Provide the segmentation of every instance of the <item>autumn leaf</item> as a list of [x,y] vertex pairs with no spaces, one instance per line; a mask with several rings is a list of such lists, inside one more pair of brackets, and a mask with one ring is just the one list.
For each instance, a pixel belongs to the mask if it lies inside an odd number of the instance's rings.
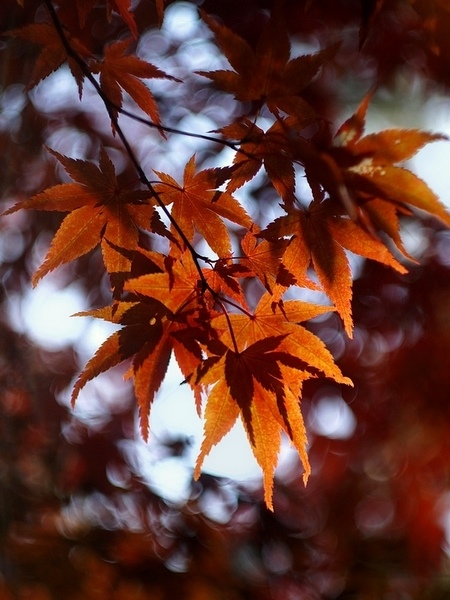
[[336,46],[311,54],[290,58],[290,43],[285,25],[276,11],[273,12],[254,50],[245,40],[201,10],[202,17],[215,36],[217,44],[228,60],[233,70],[201,71],[197,73],[209,78],[221,89],[234,95],[237,100],[244,102],[253,102],[258,108],[265,103],[270,111],[277,116],[283,111],[293,116],[305,127],[316,119],[315,110],[299,95],[317,74],[322,66],[332,58],[336,51]]
[[133,13],[131,11],[131,0],[107,0],[107,4],[108,16],[111,20],[111,12],[116,11],[129,28],[135,38],[137,37],[137,29],[136,24]]
[[281,257],[286,249],[288,242],[284,240],[277,240],[274,242],[258,238],[257,235],[250,231],[241,239],[241,245],[244,255],[240,258],[240,262],[249,268],[254,275],[259,279],[267,290],[272,293],[281,264]]
[[[208,169],[195,173],[195,156],[193,156],[186,165],[184,172],[184,179],[182,185],[165,173],[156,172],[162,183],[154,185],[154,190],[165,205],[172,205],[171,214],[186,238],[191,243],[194,238],[195,231],[198,231],[216,254],[221,258],[230,257],[231,247],[229,230],[222,219],[227,219],[247,229],[251,226],[252,222],[245,210],[235,198],[228,193],[217,190],[222,174],[220,169]],[[171,231],[175,237],[179,237],[179,232],[172,227]],[[179,245],[184,245],[181,239]]]
[[243,290],[239,282],[240,279],[252,276],[252,272],[245,266],[241,263],[234,263],[230,260],[224,259],[216,261],[212,269],[204,269],[203,272],[207,285],[218,295],[225,295],[234,300],[242,307],[247,308],[247,301]]
[[[227,348],[219,363],[203,378],[203,382],[214,385],[208,397],[205,412],[204,438],[196,464],[195,477],[198,478],[204,458],[231,428],[239,415],[242,418],[254,455],[264,474],[265,503],[273,511],[272,496],[273,478],[280,448],[282,430],[286,431],[294,442],[289,416],[284,382],[280,364],[294,362],[289,355],[276,351],[283,336],[265,338],[249,345],[240,353]],[[304,448],[307,442],[303,423],[295,436],[295,443],[300,445],[299,451],[304,461],[305,474],[309,474],[310,468]],[[301,372],[297,377],[297,384],[310,376]],[[295,414],[297,427],[300,412]]]
[[[131,279],[125,283],[125,290],[137,294],[152,298],[163,304],[174,314],[193,305],[197,306],[198,301],[203,297],[198,269],[192,258],[191,254],[187,251],[182,254],[180,258],[162,257],[162,267],[161,272],[148,273],[136,278]],[[140,253],[149,254],[141,249]],[[154,257],[151,252],[150,257]]]
[[142,190],[129,190],[121,187],[116,178],[114,166],[103,147],[99,157],[99,166],[84,160],[69,158],[49,149],[50,153],[55,156],[75,182],[57,185],[46,190],[27,200],[18,203],[3,214],[10,214],[20,209],[27,209],[69,212],[56,233],[43,263],[33,276],[33,285],[37,284],[42,277],[59,266],[69,262],[87,253],[100,243],[107,273],[127,273],[132,265],[129,252],[133,252],[138,246],[139,228],[148,229],[154,208],[149,202],[149,192]]
[[[62,41],[60,35],[53,25],[48,23],[34,23],[9,32],[10,36],[18,37],[42,46],[41,52],[37,59],[30,82],[26,85],[26,90],[30,90],[62,65],[67,62],[73,76],[77,82],[80,98],[82,94],[84,75],[78,63],[73,57],[68,55],[67,50]],[[68,42],[81,59],[89,59],[90,53],[80,40],[72,36],[67,32],[66,34]]]
[[265,132],[255,124],[247,119],[241,121],[217,130],[229,139],[240,140],[240,147],[234,158],[233,165],[232,177],[227,185],[227,191],[231,193],[255,177],[263,164],[271,182],[278,193],[285,202],[292,202],[295,188],[295,176],[292,158],[287,151],[289,146],[289,141],[286,135],[286,130],[290,127],[295,127],[291,119],[279,119]]
[[260,235],[269,239],[291,236],[290,242],[281,260],[282,264],[287,271],[294,275],[298,286],[311,287],[308,270],[312,266],[323,289],[335,306],[343,320],[347,335],[352,336],[353,324],[351,312],[352,282],[351,270],[345,249],[389,266],[401,273],[406,273],[406,268],[397,261],[383,243],[349,218],[333,214],[329,202],[312,201],[308,209],[287,209],[287,214],[276,219]]
[[220,340],[215,340],[206,346],[208,357],[197,370],[198,381],[203,385],[213,386],[208,395],[204,416],[204,438],[197,461],[195,475],[199,476],[202,463],[211,450],[233,426],[239,416],[242,420],[255,457],[264,474],[265,501],[268,507],[272,508],[272,495],[273,477],[280,445],[280,432],[284,431],[299,453],[305,470],[305,482],[310,470],[306,449],[306,433],[299,405],[299,399],[303,381],[321,372],[341,383],[351,384],[350,380],[343,376],[323,342],[298,323],[329,311],[330,307],[319,306],[299,301],[290,301],[274,307],[271,295],[266,292],[261,299],[253,314],[222,314],[212,320],[212,327],[221,332]]
[[[72,397],[73,404],[86,383],[101,373],[130,358],[132,363],[125,377],[132,379],[139,410],[142,435],[146,440],[149,432],[149,415],[154,398],[165,376],[170,358],[173,352],[182,372],[192,389],[199,408],[202,386],[195,383],[191,376],[203,359],[202,347],[207,343],[210,333],[208,323],[217,313],[207,308],[202,290],[198,287],[198,273],[188,252],[181,260],[157,261],[164,271],[144,275],[126,282],[125,290],[131,294],[132,301],[124,302],[120,301],[109,307],[78,314],[99,318],[119,324],[123,327],[107,339],[88,363],[76,382]],[[149,253],[149,259],[155,259],[155,253]]]
[[[229,315],[234,337],[239,347],[245,347],[248,343],[252,343],[268,337],[287,336],[279,343],[279,350],[303,360],[305,370],[310,369],[312,374],[320,372],[325,376],[333,379],[339,383],[351,384],[350,380],[343,376],[323,342],[299,323],[306,321],[331,311],[332,307],[318,305],[298,300],[291,300],[282,302],[278,305],[273,303],[273,296],[266,292],[261,298],[252,315],[244,314],[233,314]],[[211,322],[216,330],[222,330],[221,341],[231,347],[232,343],[231,333],[227,327],[225,315],[220,315]]]
[[[198,343],[205,344],[210,338],[217,335],[211,328],[211,319],[218,315],[214,308],[214,301],[210,292],[204,289],[197,266],[194,262],[190,252],[186,252],[177,259],[167,257],[164,263],[164,268],[162,272],[149,273],[125,282],[124,290],[140,298],[155,300],[160,303],[170,312],[171,325],[167,332],[171,337],[176,359],[183,374],[194,392],[198,410],[201,400],[200,396],[201,388],[197,386],[191,376],[201,361],[202,355],[198,349]],[[142,414],[145,415],[146,397],[144,393],[139,397]],[[135,387],[138,394],[140,387],[136,388],[140,380],[136,384],[135,374]]]
[[[120,303],[113,308],[119,308],[118,316],[114,321],[123,325],[122,329],[112,334],[100,347],[80,375],[73,389],[72,396],[72,404],[74,404],[82,388],[94,377],[129,358],[134,357],[132,364],[133,381],[140,412],[142,436],[146,439],[148,435],[148,420],[150,408],[154,395],[159,388],[166,372],[172,350],[171,330],[174,322],[167,318],[169,312],[158,303],[150,302],[138,302],[136,303]],[[83,316],[99,316],[94,312],[86,311]]]
[[379,198],[400,205],[410,206],[430,214],[450,226],[450,214],[427,184],[412,172],[398,165],[408,160],[427,144],[436,141],[448,140],[446,136],[413,129],[391,129],[363,136],[365,116],[371,95],[367,95],[357,110],[338,130],[330,153],[341,174],[342,182],[357,205],[366,198]]
[[[113,11],[119,14],[130,30],[135,40],[138,36],[138,32],[134,16],[131,10],[131,0],[106,0],[106,9],[108,21],[111,21]],[[85,26],[87,17],[94,7],[98,5],[98,0],[76,0],[77,7],[80,24],[82,28]]]
[[157,125],[161,124],[157,103],[149,89],[140,79],[162,78],[178,81],[178,79],[167,74],[155,66],[127,52],[131,42],[127,40],[120,40],[112,43],[105,47],[103,60],[91,63],[92,72],[100,74],[100,83],[101,89],[115,108],[122,108],[123,100],[123,89],[152,120]]
[[415,258],[405,249],[400,233],[400,215],[412,215],[411,211],[407,207],[403,207],[379,198],[370,198],[361,205],[361,209],[368,216],[370,225],[377,231],[383,232],[389,236],[403,256],[413,263],[417,262]]

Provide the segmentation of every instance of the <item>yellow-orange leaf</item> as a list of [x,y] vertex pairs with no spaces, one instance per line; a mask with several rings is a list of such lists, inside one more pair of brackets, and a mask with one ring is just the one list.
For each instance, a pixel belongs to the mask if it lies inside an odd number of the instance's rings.
[[116,178],[114,166],[103,147],[100,152],[99,166],[87,161],[69,158],[51,150],[50,151],[58,160],[77,183],[60,184],[47,189],[28,200],[19,202],[3,214],[9,214],[20,209],[71,211],[63,221],[53,240],[44,262],[33,277],[34,285],[50,271],[85,254],[100,243],[106,269],[110,274],[129,272],[131,264],[130,253],[137,249],[138,241],[138,228],[149,228],[151,217],[154,210],[148,199],[150,192],[141,190],[128,190],[121,187]]
[[[289,409],[292,404],[292,388],[288,392],[290,398],[286,404],[286,387],[289,383],[289,377],[285,382],[281,369],[281,365],[289,365],[292,371],[298,369],[297,375],[293,378],[297,384],[311,375],[300,370],[302,361],[278,349],[286,335],[266,337],[248,345],[242,350],[228,348],[220,342],[219,345],[223,354],[202,379],[202,383],[214,384],[206,405],[204,439],[197,462],[195,474],[198,477],[203,459],[214,445],[230,430],[239,415],[243,422],[255,457],[263,472],[264,478],[265,500],[268,507],[273,510],[272,499],[273,478],[278,457],[282,429],[290,437],[294,444],[300,448],[302,459],[306,456],[304,448],[306,444],[305,429],[298,410],[294,410],[294,415],[291,423]],[[309,473],[309,464],[306,459],[305,472]],[[294,389],[299,393],[300,385],[293,385]]]
[[287,242],[283,240],[274,242],[264,240],[258,240],[257,236],[248,231],[241,241],[241,246],[245,256],[241,257],[240,261],[251,270],[269,292],[272,292],[281,263],[280,259],[286,248]]
[[[334,175],[334,188],[342,191],[341,198],[352,218],[356,218],[360,207],[368,200],[377,198],[393,203],[397,208],[405,205],[414,207],[433,215],[449,226],[450,215],[446,209],[426,183],[410,171],[397,165],[408,160],[427,144],[436,141],[448,140],[447,136],[414,129],[391,129],[363,136],[365,117],[371,95],[369,93],[364,99],[354,115],[347,120],[338,131],[327,156],[327,161]],[[383,231],[389,233],[388,229],[395,232],[398,220],[394,217],[391,228],[387,224],[385,210]],[[398,239],[393,238],[399,248],[398,235],[394,236]]]
[[213,386],[206,401],[204,433],[204,438],[196,464],[195,477],[199,476],[204,458],[231,428],[239,415],[246,430],[253,453],[264,474],[265,502],[272,509],[272,496],[273,478],[280,446],[280,433],[284,431],[298,452],[304,467],[304,481],[309,477],[310,469],[306,449],[307,437],[299,402],[303,381],[316,375],[319,371],[341,383],[351,384],[350,380],[343,376],[323,342],[298,323],[327,312],[331,308],[293,300],[274,306],[271,294],[265,293],[261,299],[253,314],[240,314],[220,315],[212,320],[213,329],[220,333],[220,339],[212,340],[206,344],[207,357],[197,369],[196,382],[206,386]]
[[274,187],[285,202],[292,202],[295,186],[294,169],[292,159],[286,150],[289,144],[289,139],[285,133],[293,126],[292,120],[280,118],[265,132],[254,123],[246,119],[218,130],[229,139],[241,140],[240,151],[236,153],[233,163],[232,177],[227,186],[227,190],[231,193],[253,178],[258,172],[263,164],[268,175]]
[[[292,273],[298,285],[302,286],[313,287],[308,277],[308,269],[312,265],[323,289],[335,306],[341,317],[348,335],[352,335],[353,323],[351,309],[352,287],[352,277],[349,263],[344,248],[362,256],[378,261],[391,267],[402,273],[407,271],[393,256],[381,241],[368,233],[361,224],[354,222],[346,216],[337,215],[333,213],[332,203],[314,201],[307,210],[289,209],[288,214],[275,220],[261,235],[270,239],[292,235],[289,245],[282,258],[282,263],[288,273]],[[284,281],[279,277],[278,282]],[[280,276],[284,276],[283,270]]]
[[[162,182],[154,186],[156,193],[166,205],[172,204],[172,216],[183,232],[188,241],[192,243],[196,229],[203,236],[205,240],[220,258],[227,258],[231,252],[231,245],[229,237],[229,230],[221,218],[225,218],[246,228],[250,228],[252,221],[244,209],[230,193],[217,191],[222,173],[220,169],[207,169],[195,174],[195,155],[188,162],[185,168],[183,185],[178,184],[173,178],[166,174],[157,172]],[[174,236],[179,238],[178,232],[172,228],[171,230]],[[184,245],[181,238],[180,245]]]
[[347,175],[347,180],[356,187],[370,194],[379,197],[418,208],[436,217],[447,225],[450,225],[450,214],[434,193],[425,182],[410,171],[403,168],[392,166],[385,166],[381,167],[373,164],[368,160],[350,169]]
[[[273,298],[269,293],[265,293],[261,298],[252,316],[241,314],[235,314],[229,315],[235,339],[238,344],[244,347],[248,344],[261,340],[268,336],[285,336],[279,343],[279,349],[303,361],[305,369],[310,369],[312,373],[319,371],[338,382],[345,384],[351,384],[350,380],[342,375],[342,373],[335,363],[331,354],[321,340],[316,336],[299,324],[334,309],[330,307],[317,305],[297,300],[291,300],[284,302],[279,306],[273,306]],[[225,324],[225,317],[221,314],[212,323],[218,329],[223,330],[221,340],[230,347],[232,342],[231,335]]]

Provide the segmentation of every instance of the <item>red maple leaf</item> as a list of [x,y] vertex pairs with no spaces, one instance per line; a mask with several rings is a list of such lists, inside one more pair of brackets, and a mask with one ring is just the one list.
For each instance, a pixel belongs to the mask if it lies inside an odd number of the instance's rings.
[[277,116],[283,111],[293,116],[305,127],[317,118],[311,106],[301,97],[301,93],[317,74],[322,66],[332,58],[336,51],[336,46],[321,51],[314,54],[304,55],[293,58],[290,57],[290,43],[286,27],[277,11],[273,11],[260,37],[255,50],[242,38],[202,11],[202,17],[214,34],[218,45],[235,71],[219,70],[211,72],[200,71],[199,74],[209,78],[221,89],[233,94],[237,100],[253,102],[258,109],[264,102],[271,112]]
[[100,85],[102,90],[112,104],[117,108],[121,108],[123,103],[123,95],[122,90],[126,91],[136,103],[152,120],[155,124],[160,125],[161,123],[157,104],[150,90],[140,79],[163,78],[175,81],[181,81],[169,75],[155,66],[127,52],[131,42],[127,40],[121,40],[110,44],[105,47],[103,61],[91,61],[92,72],[100,74]]
[[[11,36],[17,36],[34,43],[42,46],[41,52],[37,59],[30,82],[26,85],[26,90],[30,90],[34,87],[42,80],[58,69],[62,65],[67,62],[74,78],[77,83],[80,97],[81,98],[84,75],[78,63],[72,56],[68,55],[66,47],[63,43],[60,35],[54,26],[48,23],[34,23],[8,33]],[[77,53],[80,58],[85,59],[90,58],[90,53],[80,40],[75,37],[71,36],[69,32],[65,32],[68,42],[73,50]]]
[[[134,38],[137,38],[138,32],[134,16],[131,10],[131,0],[106,0],[106,8],[108,21],[111,21],[113,11],[119,14],[130,30]],[[80,25],[83,29],[85,25],[87,17],[94,7],[98,5],[98,0],[78,0],[76,1]]]

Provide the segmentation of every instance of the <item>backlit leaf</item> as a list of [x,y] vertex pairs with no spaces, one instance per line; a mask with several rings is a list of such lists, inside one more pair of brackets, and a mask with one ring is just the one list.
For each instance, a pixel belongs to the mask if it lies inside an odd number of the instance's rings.
[[[231,252],[231,245],[229,237],[229,229],[221,219],[225,218],[246,228],[250,227],[252,222],[245,210],[231,194],[216,190],[219,184],[220,170],[208,169],[195,173],[195,158],[193,155],[185,167],[183,185],[178,184],[172,177],[163,173],[157,173],[162,183],[155,185],[154,189],[166,206],[172,204],[171,214],[183,232],[189,242],[193,242],[195,230],[199,232],[214,251],[222,258],[228,257]],[[178,232],[172,227],[171,231],[174,236],[178,238]]]
[[137,249],[139,228],[148,228],[154,208],[149,201],[149,192],[141,190],[129,190],[121,187],[116,179],[114,166],[103,147],[100,152],[99,166],[87,161],[69,158],[50,150],[76,182],[54,186],[27,200],[18,203],[3,214],[9,214],[23,208],[41,210],[56,210],[70,213],[63,221],[55,236],[43,263],[33,277],[34,285],[50,271],[85,254],[101,243],[104,263],[108,273],[121,273],[130,271],[131,263],[129,253]]

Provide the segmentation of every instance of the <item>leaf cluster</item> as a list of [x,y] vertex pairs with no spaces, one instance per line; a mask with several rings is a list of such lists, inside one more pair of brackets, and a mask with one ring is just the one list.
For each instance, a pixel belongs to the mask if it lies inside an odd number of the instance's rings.
[[[401,217],[420,211],[450,226],[450,215],[426,183],[405,167],[405,163],[427,144],[445,136],[414,129],[392,129],[365,135],[365,122],[371,94],[365,95],[355,113],[339,126],[336,133],[305,92],[333,64],[342,48],[337,42],[315,52],[295,55],[281,3],[275,4],[254,46],[206,11],[200,14],[229,68],[195,73],[198,78],[235,99],[236,118],[211,134],[209,140],[233,150],[233,159],[225,166],[197,169],[195,155],[186,163],[182,178],[156,170],[147,174],[137,158],[137,147],[122,129],[122,115],[134,118],[160,133],[163,152],[167,134],[183,135],[162,122],[157,99],[143,80],[162,78],[183,86],[183,82],[135,54],[139,30],[128,0],[108,0],[103,19],[118,15],[129,29],[130,37],[105,44],[100,55],[86,23],[97,2],[76,1],[76,19],[46,0],[47,21],[30,23],[8,34],[41,47],[27,90],[67,63],[77,84],[80,98],[88,81],[103,102],[110,121],[112,136],[136,171],[138,186],[121,180],[107,147],[101,145],[97,163],[49,151],[72,181],[54,185],[4,211],[6,216],[21,209],[67,212],[42,263],[34,275],[33,284],[52,271],[100,247],[104,267],[111,281],[111,305],[81,313],[117,324],[119,329],[101,345],[77,380],[72,394],[73,403],[86,383],[119,363],[128,362],[126,377],[132,380],[139,409],[142,435],[147,439],[151,405],[174,356],[205,420],[204,437],[195,471],[198,478],[203,459],[240,418],[244,425],[251,448],[264,473],[265,501],[272,509],[272,482],[283,432],[301,455],[306,481],[310,472],[306,432],[299,401],[305,380],[323,377],[351,386],[323,342],[302,324],[306,321],[336,310],[349,337],[353,336],[351,252],[405,274],[405,261],[413,260],[404,247],[400,235]],[[271,187],[277,215],[264,225],[252,213],[250,205],[243,200],[245,188],[262,171]],[[300,300],[302,289],[320,291],[328,298],[327,306]],[[124,108],[124,96],[135,105],[135,114]],[[160,24],[165,14],[161,0],[156,5]],[[136,263],[146,264],[146,272],[136,274]]]

